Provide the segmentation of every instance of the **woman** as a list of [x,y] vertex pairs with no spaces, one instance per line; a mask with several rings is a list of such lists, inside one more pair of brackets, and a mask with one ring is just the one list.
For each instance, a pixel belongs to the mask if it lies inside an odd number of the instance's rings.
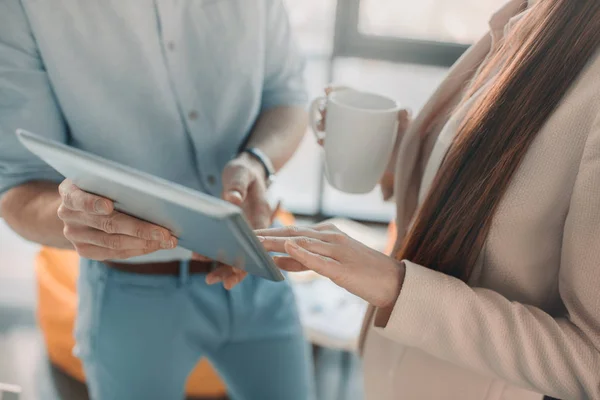
[[361,344],[365,360],[366,391],[368,399],[541,399],[544,395],[565,399],[600,399],[600,52],[600,3],[596,0],[513,0],[491,19],[491,34],[482,39],[457,64],[428,104],[400,139],[395,179],[399,239],[392,258],[371,250],[329,226],[258,231],[267,250],[289,254],[275,260],[286,271],[314,270],[372,304],[364,326]]

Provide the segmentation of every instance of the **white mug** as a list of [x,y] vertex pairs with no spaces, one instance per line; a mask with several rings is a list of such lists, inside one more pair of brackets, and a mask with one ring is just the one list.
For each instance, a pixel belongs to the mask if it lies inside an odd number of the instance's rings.
[[[398,129],[398,113],[401,107],[395,100],[377,94],[362,92],[351,89],[343,89],[333,92],[328,96],[315,99],[311,105],[310,114],[312,128],[318,140],[324,140],[325,162],[325,173],[330,184],[337,189],[347,193],[358,194],[368,193],[374,189],[382,177],[393,151]],[[324,133],[318,129],[316,115],[326,103],[327,110]]]

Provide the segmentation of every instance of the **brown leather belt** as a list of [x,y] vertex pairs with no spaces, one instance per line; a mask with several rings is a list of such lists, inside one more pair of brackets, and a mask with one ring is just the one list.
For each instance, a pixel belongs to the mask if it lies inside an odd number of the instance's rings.
[[[149,263],[136,264],[124,263],[109,261],[104,261],[105,265],[123,272],[147,275],[179,275],[181,268],[181,261],[176,261]],[[214,263],[209,261],[203,261],[191,260],[189,263],[189,274],[199,274],[211,272],[214,268]]]

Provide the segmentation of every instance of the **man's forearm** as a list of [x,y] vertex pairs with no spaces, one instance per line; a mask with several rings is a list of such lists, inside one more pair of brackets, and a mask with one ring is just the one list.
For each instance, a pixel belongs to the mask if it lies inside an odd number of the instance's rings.
[[257,121],[246,147],[251,147],[258,148],[268,156],[277,171],[293,156],[306,131],[308,118],[306,111],[303,108],[294,106],[284,106],[271,109],[261,114]]
[[56,214],[61,201],[57,183],[45,182],[31,182],[11,189],[0,198],[0,214],[14,231],[26,239],[40,244],[58,248],[73,249],[72,245],[63,235],[63,223]]

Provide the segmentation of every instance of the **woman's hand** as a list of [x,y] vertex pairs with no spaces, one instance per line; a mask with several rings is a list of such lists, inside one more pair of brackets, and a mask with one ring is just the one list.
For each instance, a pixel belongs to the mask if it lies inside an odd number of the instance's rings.
[[[380,184],[384,200],[389,200],[393,195],[394,177],[397,158],[401,140],[412,121],[412,112],[408,109],[401,109],[398,114],[398,129],[393,152],[387,167],[380,181]],[[319,132],[314,132],[320,137],[324,137],[319,135],[325,131],[327,111],[326,106],[320,110],[320,120],[317,125]],[[345,90],[352,90],[351,88],[344,86],[337,86],[331,85],[324,89],[327,96],[336,91]],[[324,139],[319,139],[318,141],[319,145],[324,146]]]
[[374,250],[351,238],[342,232],[332,224],[322,224],[310,228],[290,227],[260,230],[256,232],[267,251],[289,254],[286,256],[274,257],[275,263],[283,270],[294,272],[312,270],[323,276],[330,278],[333,282],[365,300],[374,306],[383,308],[391,306],[395,303],[401,289],[405,272],[403,264],[379,252]]

